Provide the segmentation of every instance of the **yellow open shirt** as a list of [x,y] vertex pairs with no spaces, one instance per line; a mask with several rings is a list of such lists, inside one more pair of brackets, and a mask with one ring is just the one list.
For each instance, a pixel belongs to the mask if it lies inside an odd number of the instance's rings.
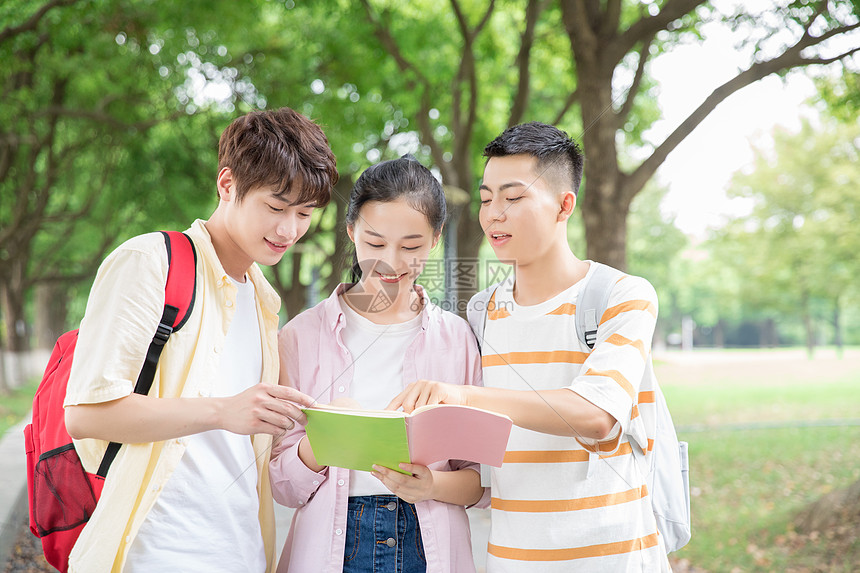
[[[124,397],[131,393],[162,312],[168,264],[164,240],[159,232],[132,238],[108,256],[101,265],[91,291],[76,348],[65,405],[100,403]],[[121,572],[132,540],[185,450],[184,438],[164,442],[126,445],[112,464],[98,506],[71,553],[69,573]],[[187,232],[197,249],[197,278],[195,306],[187,323],[171,337],[162,354],[149,396],[164,397],[206,397],[217,377],[223,345],[235,308],[237,289],[231,284],[217,256],[203,221],[197,220]],[[277,337],[279,298],[255,264],[246,273],[255,287],[258,316],[263,344],[262,383],[277,384],[278,372]],[[275,525],[268,470],[271,435],[257,435],[252,438],[256,459],[260,505],[259,514],[269,572],[275,571]],[[96,472],[108,442],[88,439],[74,442],[87,471]]]

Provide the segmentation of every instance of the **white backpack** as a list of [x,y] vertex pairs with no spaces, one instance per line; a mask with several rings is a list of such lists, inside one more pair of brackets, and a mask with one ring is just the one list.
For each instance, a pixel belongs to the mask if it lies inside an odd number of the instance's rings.
[[[650,353],[643,376],[653,381],[656,411],[656,432],[653,450],[648,468],[647,484],[658,529],[663,539],[667,552],[676,551],[688,543],[691,537],[691,526],[688,446],[687,442],[679,442],[667,404],[654,375]],[[578,338],[591,349],[595,346],[599,319],[606,309],[612,288],[623,273],[609,266],[592,262],[595,267],[587,276],[577,302],[575,317]],[[467,305],[467,317],[480,346],[482,345],[487,313],[487,306],[499,284],[495,284],[475,295]]]

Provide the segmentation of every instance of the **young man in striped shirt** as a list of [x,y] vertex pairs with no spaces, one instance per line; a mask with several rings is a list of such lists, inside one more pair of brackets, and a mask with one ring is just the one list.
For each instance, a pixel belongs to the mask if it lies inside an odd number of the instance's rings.
[[416,381],[389,405],[409,411],[426,403],[462,403],[507,414],[515,422],[502,468],[491,468],[491,524],[487,572],[661,572],[670,570],[663,542],[658,533],[647,488],[644,462],[655,427],[654,405],[646,400],[653,390],[642,385],[657,314],[656,292],[645,279],[627,275],[613,286],[606,312],[600,317],[596,344],[592,352],[577,336],[574,317],[579,292],[594,265],[576,257],[568,245],[567,224],[576,204],[584,158],[576,143],[556,127],[534,122],[510,127],[484,149],[487,162],[481,187],[480,224],[498,259],[515,264],[515,276],[499,284],[489,302],[482,346],[484,387],[455,386],[432,381]]

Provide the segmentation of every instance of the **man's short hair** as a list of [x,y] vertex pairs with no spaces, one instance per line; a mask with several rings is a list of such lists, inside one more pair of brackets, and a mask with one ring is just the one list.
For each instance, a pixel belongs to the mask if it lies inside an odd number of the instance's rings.
[[537,158],[537,174],[559,185],[569,186],[574,193],[578,193],[583,173],[584,156],[578,144],[563,131],[553,126],[538,122],[528,122],[508,128],[484,148],[483,155],[488,158],[516,155],[528,155]]
[[287,107],[275,110],[253,111],[235,119],[222,133],[219,143],[219,171],[228,166],[233,173],[238,201],[242,200],[249,191],[261,187],[272,187],[277,195],[285,196],[296,190],[297,194],[292,200],[294,204],[313,204],[318,207],[324,207],[330,201],[332,189],[338,178],[335,158],[329,146],[327,138],[320,127],[308,118]]

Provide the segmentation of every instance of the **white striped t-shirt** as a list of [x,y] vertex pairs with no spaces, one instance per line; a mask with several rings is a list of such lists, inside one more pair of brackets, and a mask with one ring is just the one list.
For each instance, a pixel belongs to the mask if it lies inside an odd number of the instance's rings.
[[657,312],[656,292],[645,279],[628,275],[617,281],[599,325],[597,342],[592,352],[577,339],[574,316],[582,280],[546,302],[531,306],[518,306],[513,299],[513,278],[501,284],[491,300],[482,348],[483,377],[485,386],[521,390],[570,389],[613,415],[619,423],[608,440],[597,444],[591,440],[540,433],[513,426],[502,468],[492,468],[491,532],[488,547],[487,572],[653,572],[670,571],[663,543],[658,535],[645,482],[642,451],[649,451],[649,439],[654,433],[653,388],[640,387],[649,356]]

